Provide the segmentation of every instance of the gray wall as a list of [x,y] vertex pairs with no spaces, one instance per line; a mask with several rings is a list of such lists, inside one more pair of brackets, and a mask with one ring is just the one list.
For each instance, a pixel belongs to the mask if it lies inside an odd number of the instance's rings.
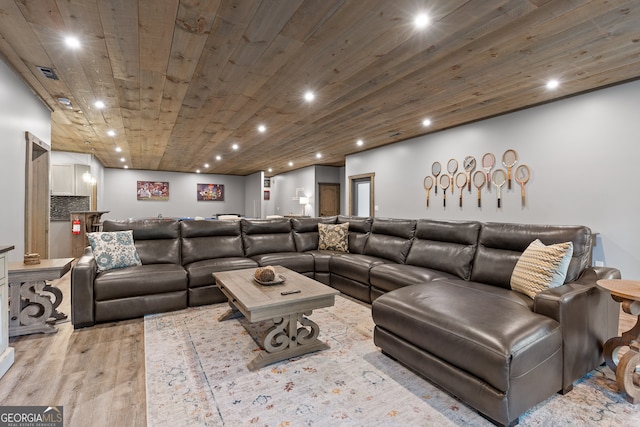
[[[165,217],[209,217],[218,213],[232,213],[245,214],[245,177],[225,175],[188,173],[106,168],[104,172],[104,197],[99,209],[109,211],[102,219],[118,219],[152,217],[156,217],[160,214]],[[170,197],[168,201],[137,201],[136,186],[138,180],[145,181],[169,181]],[[224,184],[225,201],[197,201],[197,183],[203,183]]]
[[273,214],[279,215],[298,214],[302,214],[302,207],[297,200],[292,200],[296,195],[296,188],[304,189],[299,191],[298,195],[304,194],[310,198],[310,202],[306,209],[307,214],[312,213],[316,204],[315,197],[315,167],[311,166],[290,172],[277,175],[271,178],[271,197],[273,208]]
[[[449,219],[469,219],[485,221],[586,225],[599,234],[594,261],[619,268],[626,279],[640,279],[640,223],[638,219],[640,200],[637,160],[640,156],[640,80],[441,132],[346,157],[345,176],[375,172],[375,204],[380,207],[375,216],[388,217]],[[431,208],[426,208],[423,178],[431,172],[431,164],[437,160],[445,167],[449,158],[457,159],[462,169],[462,158],[471,154],[480,162],[484,152],[493,152],[499,161],[503,152],[510,148],[517,150],[521,162],[529,165],[532,175],[526,187],[526,207],[521,206],[519,187],[503,191],[502,209],[496,209],[496,189],[482,191],[482,209],[477,208],[475,192],[464,192],[463,209],[458,207],[458,189],[453,197],[448,192],[447,209],[443,208],[442,191],[436,196],[431,191]]]
[[26,146],[25,132],[28,131],[49,145],[51,141],[51,124],[50,111],[4,63],[0,60],[0,153],[0,198],[2,205],[0,212],[0,245],[14,245],[16,249],[9,253],[9,261],[22,261],[24,253],[25,181]]

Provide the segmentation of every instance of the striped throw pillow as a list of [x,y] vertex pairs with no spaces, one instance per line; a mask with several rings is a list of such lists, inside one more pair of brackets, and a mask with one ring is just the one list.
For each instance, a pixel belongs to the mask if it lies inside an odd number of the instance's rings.
[[573,246],[572,242],[567,242],[546,246],[539,239],[535,239],[522,254],[517,262],[512,274],[510,282],[511,289],[525,294],[533,299],[539,293],[547,289],[560,286],[564,283],[571,258],[573,254]]

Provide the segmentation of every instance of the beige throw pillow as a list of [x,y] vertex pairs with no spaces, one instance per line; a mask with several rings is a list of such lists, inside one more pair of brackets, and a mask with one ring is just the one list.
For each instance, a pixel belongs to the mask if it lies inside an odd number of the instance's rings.
[[510,284],[512,289],[525,294],[533,299],[539,293],[547,289],[560,286],[564,283],[571,258],[573,254],[573,246],[572,242],[567,242],[546,246],[540,240],[536,239],[529,246],[521,255],[512,273]]
[[319,243],[318,250],[333,250],[337,251],[348,252],[348,235],[349,223],[335,224],[328,224],[318,223]]

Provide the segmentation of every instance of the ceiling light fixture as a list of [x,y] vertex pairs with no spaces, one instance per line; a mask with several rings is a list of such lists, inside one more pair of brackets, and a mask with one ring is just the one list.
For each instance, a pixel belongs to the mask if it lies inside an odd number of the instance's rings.
[[124,169],[128,169],[129,168],[128,165],[124,165]]
[[107,131],[107,135],[111,137],[113,137],[117,134],[114,132],[116,131],[111,130]]
[[116,147],[115,151],[119,153],[120,152],[123,150],[119,147]]
[[200,169],[197,169],[196,172],[197,173],[199,174],[201,172]]
[[270,173],[274,170],[272,168],[268,168],[268,172]]
[[291,162],[288,162],[288,166],[291,166],[289,167],[293,166],[293,162],[289,161]]
[[266,132],[266,126],[262,124],[258,126],[258,130],[261,134],[262,133]]
[[314,92],[310,91],[306,91],[308,92],[305,92],[304,97],[305,101],[310,102],[314,100],[315,99],[315,95]]
[[358,139],[360,140],[357,140],[356,144],[358,145],[356,146],[363,146],[364,143],[362,139]]
[[431,124],[432,123],[430,119],[425,119],[422,121],[422,125],[425,127],[429,127]]
[[414,26],[418,29],[423,29],[427,27],[430,23],[430,17],[425,13],[419,13],[414,19]]
[[205,163],[204,166],[205,168],[209,168],[211,166],[207,163]]
[[316,156],[316,158],[320,159],[321,157],[322,159],[322,154],[321,153],[317,153]]
[[71,36],[69,36],[65,38],[65,42],[67,46],[73,49],[77,49],[80,48],[80,42],[78,38]]
[[106,105],[105,104],[102,100],[98,100],[94,102],[94,106],[99,109],[101,109],[105,108]]
[[221,159],[221,156],[220,155],[216,155],[215,159],[218,161],[222,160]]
[[121,158],[120,159],[121,162],[125,162],[127,160],[123,157]]
[[559,81],[554,79],[547,81],[546,87],[551,90],[556,89],[559,85]]
[[237,150],[239,149],[239,145],[237,144],[233,144],[232,147],[233,150]]

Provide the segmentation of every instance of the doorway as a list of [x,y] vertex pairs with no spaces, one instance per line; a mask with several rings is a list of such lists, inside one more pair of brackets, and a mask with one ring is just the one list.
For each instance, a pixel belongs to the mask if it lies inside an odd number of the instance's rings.
[[340,184],[334,183],[318,183],[319,205],[319,216],[334,216],[340,214]]
[[42,259],[49,259],[49,229],[50,207],[49,176],[50,146],[29,132],[25,132],[26,146],[25,187],[25,253],[38,253]]
[[350,215],[366,217],[374,217],[374,173],[370,173],[368,174],[355,175],[349,177],[349,186],[351,194],[349,200],[350,203],[349,210]]

